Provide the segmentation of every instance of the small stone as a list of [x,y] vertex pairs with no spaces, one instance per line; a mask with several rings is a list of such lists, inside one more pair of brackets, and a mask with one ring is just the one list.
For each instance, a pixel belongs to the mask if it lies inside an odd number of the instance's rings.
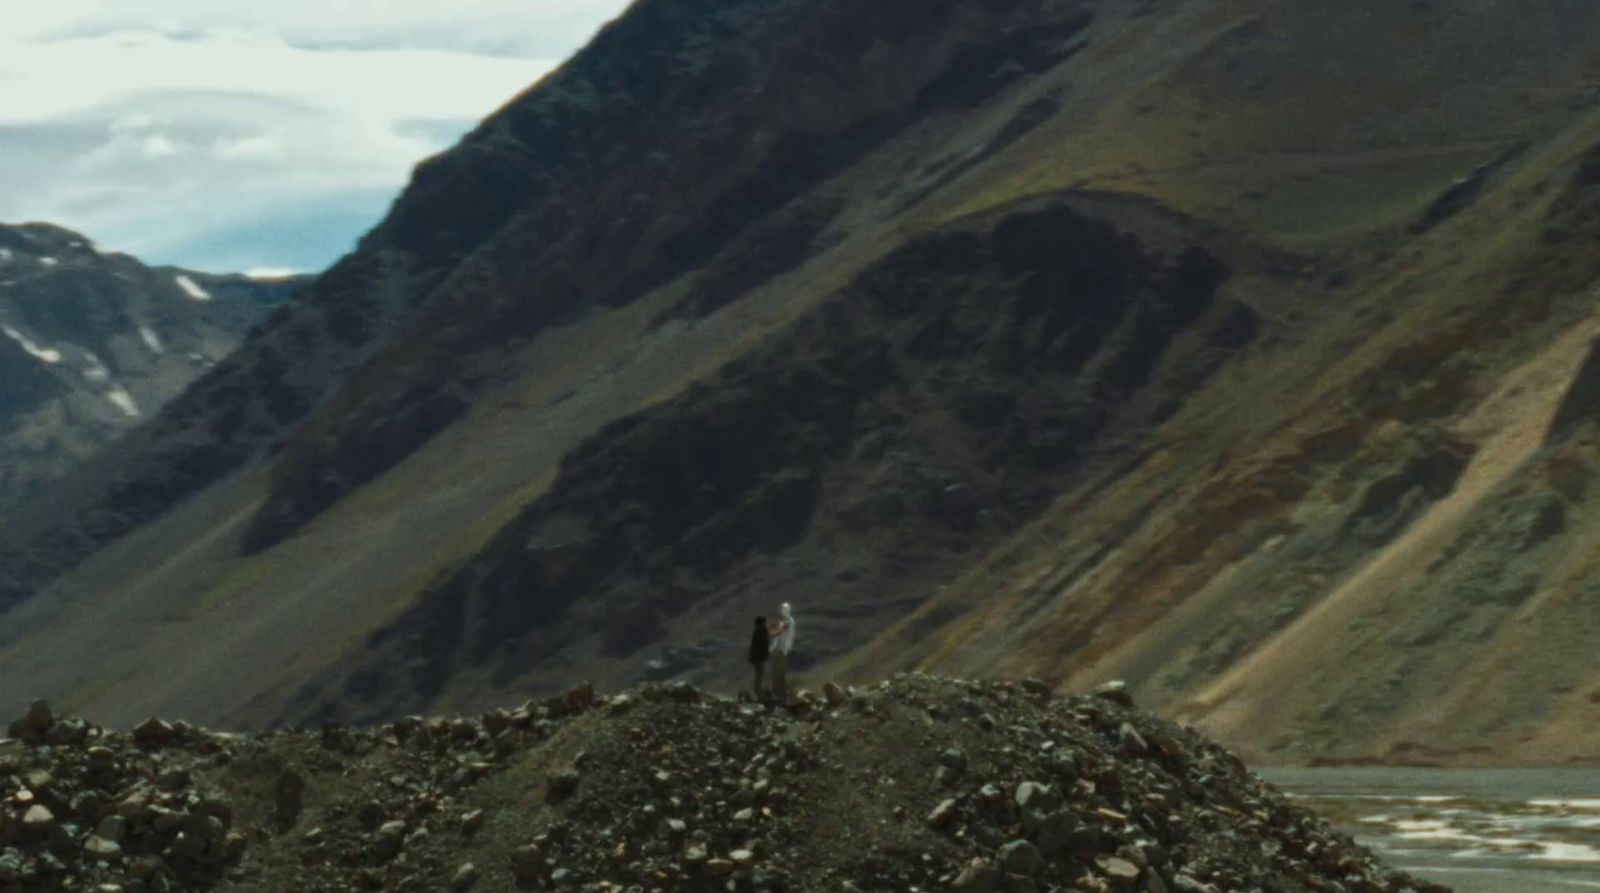
[[1038,849],[1032,842],[1018,839],[1006,844],[1000,848],[997,855],[1002,869],[1007,873],[1033,877],[1043,868],[1044,860]]
[[55,722],[54,713],[46,700],[35,700],[30,705],[29,709],[21,721],[21,726],[31,732],[41,734],[47,731]]
[[119,815],[110,815],[103,819],[96,827],[95,836],[107,840],[119,843],[125,838],[128,826],[127,819]]
[[719,858],[710,860],[705,863],[705,868],[707,873],[713,876],[725,876],[733,873],[736,867],[734,863],[728,860]]
[[1092,695],[1130,709],[1136,705],[1126,682],[1122,680],[1115,680],[1106,683],[1094,689]]
[[81,719],[69,718],[60,721],[49,727],[46,739],[53,746],[66,746],[80,744],[87,740],[89,733],[89,725]]
[[192,859],[196,859],[204,853],[206,846],[206,841],[199,835],[186,830],[178,832],[170,847],[170,851],[173,855]]
[[49,833],[56,825],[56,819],[51,810],[41,804],[35,804],[28,808],[23,817],[23,826],[26,831],[37,833]]
[[451,883],[452,889],[459,891],[466,891],[473,887],[479,879],[479,872],[473,863],[465,863],[459,867],[453,876]]
[[571,796],[577,789],[581,780],[579,772],[573,768],[564,768],[552,773],[547,782],[549,794],[554,798],[559,799]]
[[1046,816],[1040,821],[1036,833],[1036,843],[1045,856],[1053,858],[1070,848],[1078,837],[1080,825],[1076,817],[1070,811],[1059,811]]
[[951,885],[951,893],[994,893],[1003,879],[1003,873],[993,866],[980,861],[976,861],[964,868]]
[[939,760],[941,764],[955,772],[962,772],[967,768],[968,760],[965,752],[958,748],[951,747],[939,753]]
[[544,863],[542,850],[536,845],[531,844],[520,847],[514,851],[512,858],[512,868],[514,877],[518,883],[526,885],[534,883],[541,875],[544,867]]
[[1018,786],[1014,798],[1016,805],[1025,810],[1035,812],[1048,812],[1060,806],[1063,798],[1055,789],[1048,785],[1035,782],[1024,782]]
[[935,829],[941,829],[947,826],[955,817],[957,810],[957,800],[953,798],[947,798],[937,805],[927,818],[928,824]]
[[1097,858],[1096,862],[1101,874],[1105,876],[1115,890],[1133,889],[1140,879],[1141,870],[1132,863],[1122,858],[1111,856]]
[[838,706],[844,703],[846,696],[844,691],[840,686],[831,681],[824,684],[823,689],[823,694],[826,701],[830,706]]
[[86,855],[92,858],[109,861],[115,859],[121,855],[121,847],[118,842],[106,839],[96,835],[91,835],[84,844],[84,851]]
[[242,859],[248,844],[245,836],[237,832],[228,832],[222,842],[222,852],[224,860],[229,864],[238,863]]
[[135,741],[140,747],[151,748],[158,748],[170,741],[174,735],[174,728],[166,722],[156,718],[150,718],[136,727],[133,731]]
[[394,820],[382,824],[375,834],[374,849],[379,858],[386,861],[395,857],[403,847],[407,826],[404,821]]
[[483,826],[485,822],[484,812],[480,809],[476,809],[463,814],[459,820],[459,826],[462,833],[467,836],[475,835]]
[[1124,752],[1134,755],[1143,755],[1149,752],[1149,745],[1140,733],[1130,723],[1123,723],[1119,728],[1119,741]]

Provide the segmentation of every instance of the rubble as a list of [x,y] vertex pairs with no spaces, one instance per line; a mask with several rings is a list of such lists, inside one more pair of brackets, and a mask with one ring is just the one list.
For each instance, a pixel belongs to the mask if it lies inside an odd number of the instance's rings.
[[650,685],[615,697],[582,686],[565,695],[475,717],[411,718],[372,729],[287,730],[252,736],[221,735],[178,723],[145,724],[129,735],[109,731],[34,706],[0,747],[0,891],[112,890],[145,893],[217,890],[307,893],[556,890],[614,893],[653,891],[1032,891],[1299,893],[1437,893],[1443,889],[1388,870],[1348,839],[1247,772],[1238,760],[1188,729],[1138,713],[1117,696],[1059,697],[1038,683],[977,683],[911,674],[868,687],[835,686],[786,710],[674,685]]

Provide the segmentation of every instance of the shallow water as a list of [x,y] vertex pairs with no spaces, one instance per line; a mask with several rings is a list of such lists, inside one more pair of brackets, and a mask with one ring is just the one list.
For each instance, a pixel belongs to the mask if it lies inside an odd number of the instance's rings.
[[1322,769],[1316,770],[1268,770],[1260,773],[1292,796],[1304,801],[1397,866],[1463,893],[1565,893],[1600,890],[1600,770],[1496,770]]

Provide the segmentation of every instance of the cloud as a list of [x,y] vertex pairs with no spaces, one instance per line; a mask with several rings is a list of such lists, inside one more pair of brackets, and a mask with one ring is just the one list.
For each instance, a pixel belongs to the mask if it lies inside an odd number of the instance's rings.
[[458,0],[454,3],[264,0],[251,4],[218,4],[211,0],[58,0],[10,19],[0,43],[0,158],[0,220],[44,220],[81,230],[104,246],[157,261],[217,270],[277,267],[312,269],[327,265],[376,222],[417,161],[449,146],[474,124],[548,71],[624,4],[621,0]]

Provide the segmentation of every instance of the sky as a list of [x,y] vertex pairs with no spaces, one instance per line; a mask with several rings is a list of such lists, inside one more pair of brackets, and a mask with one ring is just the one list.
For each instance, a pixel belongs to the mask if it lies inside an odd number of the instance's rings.
[[603,23],[623,12],[625,0],[0,0],[0,223],[47,222],[78,230],[105,250],[126,251],[152,264],[171,264],[212,272],[313,272],[329,265],[380,219],[419,161],[452,145],[466,131],[581,47]]

